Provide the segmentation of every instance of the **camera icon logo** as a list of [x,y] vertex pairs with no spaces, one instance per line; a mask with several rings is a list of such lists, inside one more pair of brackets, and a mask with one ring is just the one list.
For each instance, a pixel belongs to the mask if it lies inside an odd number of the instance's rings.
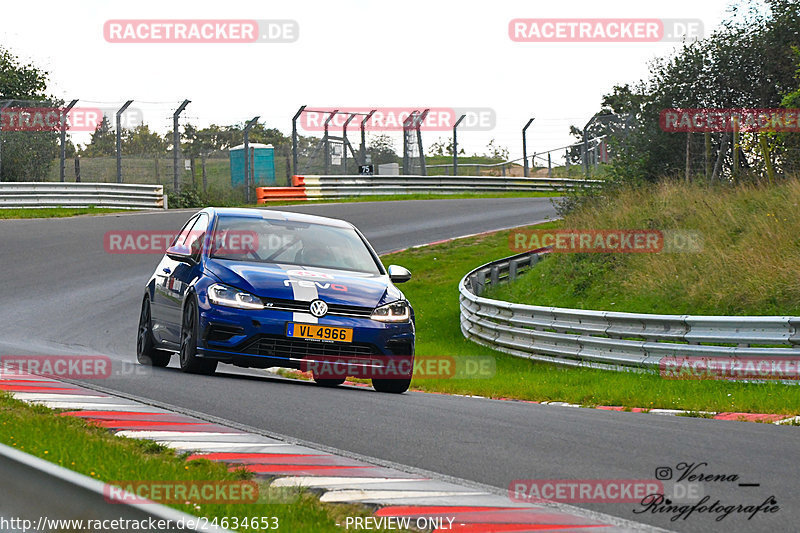
[[669,467],[657,467],[655,470],[655,476],[656,480],[663,481],[672,479],[673,473],[672,469]]

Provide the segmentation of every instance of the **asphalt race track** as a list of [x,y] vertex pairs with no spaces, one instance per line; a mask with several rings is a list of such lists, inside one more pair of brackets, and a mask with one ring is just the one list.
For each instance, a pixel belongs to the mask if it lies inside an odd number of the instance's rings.
[[[370,389],[343,387],[331,390],[220,364],[217,377],[180,374],[174,357],[169,369],[154,369],[122,364],[134,360],[137,319],[144,283],[158,261],[158,255],[110,254],[103,249],[103,235],[110,230],[176,230],[191,214],[185,210],[64,219],[0,220],[0,261],[3,283],[0,295],[0,354],[107,354],[119,364],[113,376],[94,385],[228,420],[272,434],[280,434],[362,455],[504,488],[514,479],[653,479],[658,467],[676,468],[679,463],[708,463],[697,472],[740,476],[737,481],[701,483],[703,492],[724,505],[758,505],[773,494],[781,510],[752,517],[734,513],[718,522],[719,514],[698,513],[670,522],[670,514],[634,514],[637,504],[575,504],[590,509],[677,531],[794,531],[800,521],[800,487],[797,464],[800,434],[795,427],[571,408],[410,392],[401,396],[376,393]],[[532,223],[555,217],[550,198],[431,200],[403,202],[355,203],[287,207],[283,209],[343,218],[357,224],[380,253],[456,236]],[[757,487],[741,487],[738,483],[759,483]]]

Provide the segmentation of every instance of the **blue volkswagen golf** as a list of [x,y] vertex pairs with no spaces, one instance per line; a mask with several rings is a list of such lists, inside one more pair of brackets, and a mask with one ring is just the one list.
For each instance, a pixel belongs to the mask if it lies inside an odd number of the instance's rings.
[[337,386],[348,377],[370,378],[376,391],[398,393],[407,391],[413,371],[415,330],[413,309],[395,284],[410,280],[410,271],[395,265],[385,268],[365,237],[351,224],[340,220],[294,213],[255,209],[206,208],[192,216],[172,242],[147,284],[142,302],[137,339],[137,361],[142,364],[166,367],[173,353],[177,353],[183,372],[213,374],[219,362],[254,368],[283,367],[309,371],[319,385]]

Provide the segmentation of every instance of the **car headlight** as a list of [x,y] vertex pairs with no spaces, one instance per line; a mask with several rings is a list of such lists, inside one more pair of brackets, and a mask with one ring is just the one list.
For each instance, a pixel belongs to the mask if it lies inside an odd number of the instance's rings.
[[407,322],[410,318],[410,308],[406,301],[398,301],[381,306],[375,309],[371,315],[371,319],[383,322]]
[[242,309],[264,309],[264,304],[259,298],[247,292],[224,285],[220,284],[214,284],[209,287],[208,292],[209,299],[213,304]]

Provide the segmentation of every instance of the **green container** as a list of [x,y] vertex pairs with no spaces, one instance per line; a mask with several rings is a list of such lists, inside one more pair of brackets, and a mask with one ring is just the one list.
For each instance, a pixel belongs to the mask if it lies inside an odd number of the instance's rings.
[[[249,147],[251,152],[251,161],[253,169],[254,183],[257,186],[271,186],[276,185],[274,148],[271,144],[249,143]],[[245,182],[245,171],[244,144],[229,149],[231,180],[232,187],[243,186]]]

